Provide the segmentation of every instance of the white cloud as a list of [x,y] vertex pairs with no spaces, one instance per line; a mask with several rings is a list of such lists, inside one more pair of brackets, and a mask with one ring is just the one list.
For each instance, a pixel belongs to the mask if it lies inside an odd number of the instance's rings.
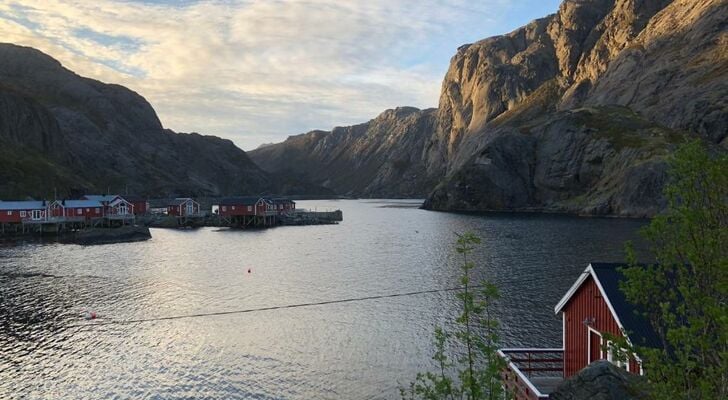
[[0,29],[4,41],[33,46],[51,55],[79,74],[124,85],[142,94],[152,103],[166,127],[180,131],[196,131],[230,138],[243,148],[253,148],[262,142],[279,141],[289,135],[315,128],[328,129],[333,126],[362,122],[389,108],[400,105],[436,106],[442,77],[451,53],[462,42],[515,27],[495,22],[527,0],[485,0],[475,3],[463,0],[271,0],[187,2],[182,5],[106,0],[7,0],[0,4]]

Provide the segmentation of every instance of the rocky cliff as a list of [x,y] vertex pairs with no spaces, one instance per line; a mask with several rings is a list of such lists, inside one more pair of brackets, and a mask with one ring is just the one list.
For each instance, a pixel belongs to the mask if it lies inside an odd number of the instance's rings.
[[[532,210],[597,215],[650,216],[665,206],[661,193],[666,174],[665,158],[675,146],[690,137],[700,137],[722,149],[728,148],[728,4],[725,0],[564,0],[557,13],[535,21],[511,33],[459,47],[444,78],[438,111],[428,111],[427,123],[408,124],[406,120],[392,125],[373,122],[328,133],[316,131],[254,152],[253,157],[265,169],[289,168],[288,159],[307,166],[300,171],[306,176],[315,173],[334,190],[365,195],[405,195],[433,189],[424,207],[439,210]],[[406,155],[408,168],[401,172],[391,167]],[[383,147],[369,137],[377,137],[388,146]]]
[[52,195],[55,187],[60,197],[84,192],[128,191],[156,196],[177,195],[218,195],[269,192],[287,190],[305,192],[309,187],[288,181],[285,188],[253,163],[245,153],[228,140],[196,134],[177,133],[164,129],[151,105],[140,95],[126,88],[81,77],[63,67],[54,59],[34,49],[7,44],[0,44],[0,198],[19,198]]
[[374,197],[425,197],[438,180],[426,174],[424,151],[435,125],[436,109],[420,110],[409,106],[386,111],[371,121],[350,127],[338,127],[330,131],[314,131],[304,134],[290,137],[283,143],[265,146],[249,152],[250,157],[266,171],[299,174],[303,177],[343,195]]
[[429,172],[445,177],[426,203],[427,208],[448,210],[529,210],[634,216],[650,216],[665,205],[660,193],[665,177],[665,155],[688,136],[697,135],[725,147],[728,128],[728,3],[718,0],[566,0],[556,14],[543,18],[511,33],[461,47],[453,58],[443,84],[437,127],[427,155]]

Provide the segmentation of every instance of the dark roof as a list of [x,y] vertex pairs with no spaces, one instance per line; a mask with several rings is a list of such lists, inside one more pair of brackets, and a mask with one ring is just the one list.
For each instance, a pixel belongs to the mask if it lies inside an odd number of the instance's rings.
[[120,196],[129,202],[143,202],[148,200],[144,197],[137,195],[122,195]]
[[213,202],[217,205],[225,206],[240,205],[254,205],[262,198],[257,196],[244,196],[242,197],[229,197],[220,199],[216,202]]
[[[624,275],[620,270],[626,264],[612,263],[592,263],[591,266],[613,309],[626,332],[630,340],[634,345],[652,347],[661,347],[661,341],[649,322],[641,313],[639,308],[628,302],[624,294],[619,287],[619,283],[625,279]],[[634,267],[637,268],[644,268],[645,264],[641,264]]]
[[189,201],[194,201],[194,199],[190,198],[176,198],[170,201],[169,201],[167,205],[170,206],[178,206],[185,203]]
[[272,201],[275,204],[291,203],[295,203],[294,201],[288,198],[281,197],[278,197],[274,198],[269,198],[268,200]]

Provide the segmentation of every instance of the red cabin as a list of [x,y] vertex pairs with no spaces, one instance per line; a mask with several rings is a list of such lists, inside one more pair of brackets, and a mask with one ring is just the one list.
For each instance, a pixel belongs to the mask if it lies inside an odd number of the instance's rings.
[[200,206],[197,202],[190,198],[179,198],[175,199],[167,205],[167,214],[174,216],[194,216],[199,215],[200,211]]
[[218,207],[218,214],[223,217],[244,216],[270,216],[276,214],[275,205],[269,200],[259,197],[228,197],[220,200],[217,205]]
[[659,340],[647,320],[639,316],[628,302],[618,286],[623,277],[620,268],[625,264],[593,263],[588,266],[555,307],[555,314],[562,314],[563,338],[562,348],[540,349],[503,349],[498,352],[508,363],[508,368],[504,373],[504,385],[513,391],[517,400],[549,399],[549,394],[561,381],[577,373],[592,362],[599,360],[607,360],[632,373],[641,375],[643,371],[638,355],[634,354],[627,359],[619,359],[613,354],[605,337],[607,333],[616,337],[625,337],[629,344],[642,346],[655,347],[659,346]]
[[7,224],[16,224],[20,223],[24,220],[33,220],[38,221],[46,218],[47,214],[47,205],[45,201],[8,201],[6,202],[0,201],[0,223]]
[[63,219],[67,221],[89,221],[98,218],[103,218],[104,214],[104,206],[101,202],[93,200],[58,200],[50,204],[49,209],[50,217],[54,218]]

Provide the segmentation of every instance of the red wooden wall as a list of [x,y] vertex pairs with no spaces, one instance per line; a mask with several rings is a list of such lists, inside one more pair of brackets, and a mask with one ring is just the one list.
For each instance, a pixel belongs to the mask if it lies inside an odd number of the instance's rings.
[[[594,319],[591,328],[599,332],[607,332],[613,335],[621,335],[619,327],[593,278],[589,276],[583,283],[564,308],[565,328],[564,377],[570,377],[588,365],[588,354],[589,330],[584,321],[588,319]],[[639,374],[639,365],[633,359],[630,363],[630,372]],[[605,354],[599,350],[600,359],[606,359]]]

